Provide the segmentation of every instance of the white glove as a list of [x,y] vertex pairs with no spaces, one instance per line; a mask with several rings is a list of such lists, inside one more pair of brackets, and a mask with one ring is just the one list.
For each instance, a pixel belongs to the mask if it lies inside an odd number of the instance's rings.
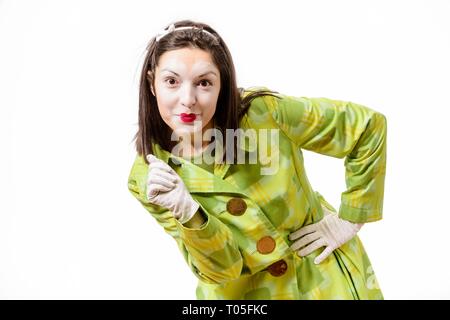
[[[353,223],[342,219],[335,213],[324,208],[326,214],[322,220],[314,224],[309,225],[298,230],[290,234],[288,238],[292,241],[298,239],[290,246],[293,251],[299,250],[298,253],[300,256],[304,256],[308,255],[319,248],[324,246],[326,247],[319,256],[315,258],[314,263],[319,264],[326,258],[336,249],[354,237],[361,228],[364,223]],[[299,248],[306,247],[301,250]]]
[[154,156],[150,154],[146,156],[149,163],[149,169],[147,179],[147,186],[146,195],[148,200],[152,203],[168,209],[172,212],[174,217],[182,224],[184,224],[192,218],[199,208],[199,204],[194,201],[180,177],[168,164]]

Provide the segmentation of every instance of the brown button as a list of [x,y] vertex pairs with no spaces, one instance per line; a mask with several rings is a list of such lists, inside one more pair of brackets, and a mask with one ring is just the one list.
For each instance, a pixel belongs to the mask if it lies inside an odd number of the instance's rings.
[[284,260],[280,260],[270,265],[267,269],[267,270],[272,276],[277,277],[282,275],[285,274],[286,271],[288,267],[286,262]]
[[269,236],[266,236],[257,241],[257,249],[259,253],[264,254],[268,254],[272,252],[275,248],[276,243],[275,242],[273,238]]
[[243,214],[246,211],[247,207],[247,206],[244,200],[240,198],[231,198],[227,203],[227,210],[230,214],[238,216]]

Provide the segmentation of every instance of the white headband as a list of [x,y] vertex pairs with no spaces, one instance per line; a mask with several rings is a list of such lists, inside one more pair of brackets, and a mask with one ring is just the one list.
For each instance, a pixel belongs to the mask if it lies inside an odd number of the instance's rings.
[[199,29],[213,37],[217,42],[217,38],[212,34],[206,30],[198,28],[199,27],[190,26],[180,27],[176,27],[174,26],[176,25],[172,24],[167,28],[169,29],[165,30],[162,31],[156,35],[156,42],[157,42],[162,38],[168,34],[175,31],[189,29]]

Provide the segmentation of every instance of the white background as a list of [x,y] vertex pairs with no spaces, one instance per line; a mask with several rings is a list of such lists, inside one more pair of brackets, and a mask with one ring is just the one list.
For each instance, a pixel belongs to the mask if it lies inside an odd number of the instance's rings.
[[[353,101],[382,112],[388,118],[388,157],[383,220],[365,225],[360,233],[386,299],[450,299],[449,251],[450,229],[448,151],[450,60],[450,1],[230,1],[221,3],[209,1],[78,1],[0,1],[0,299],[195,299],[196,279],[187,266],[173,241],[127,190],[127,179],[135,154],[131,141],[137,129],[137,101],[139,73],[147,42],[168,23],[186,18],[209,23],[222,35],[233,55],[240,86],[262,85],[283,93],[301,96],[319,96]],[[340,194],[345,188],[343,160],[305,152],[307,172],[313,186],[335,206],[339,207]]]

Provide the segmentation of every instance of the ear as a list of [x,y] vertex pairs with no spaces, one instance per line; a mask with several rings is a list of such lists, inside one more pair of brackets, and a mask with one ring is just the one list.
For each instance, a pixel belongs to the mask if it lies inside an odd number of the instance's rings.
[[149,70],[147,72],[147,80],[150,86],[151,91],[154,96],[156,96],[155,93],[153,85],[154,75],[153,77],[153,72]]

